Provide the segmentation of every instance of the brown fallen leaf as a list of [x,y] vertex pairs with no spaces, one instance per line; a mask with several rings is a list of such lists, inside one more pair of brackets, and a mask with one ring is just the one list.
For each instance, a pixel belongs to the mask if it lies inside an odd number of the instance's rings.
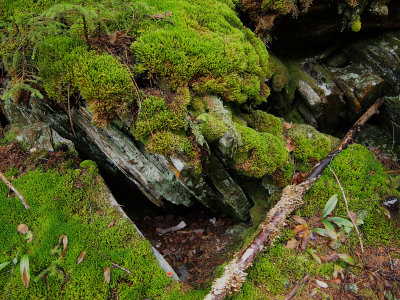
[[117,41],[117,33],[111,33],[108,37],[110,43],[113,44]]
[[294,231],[295,234],[300,234],[307,230],[308,230],[308,228],[307,224],[299,224],[301,225],[296,225]]
[[17,229],[19,233],[24,234],[28,233],[29,229],[27,225],[23,224],[19,224]]
[[80,264],[83,260],[86,254],[86,250],[83,250],[80,254],[77,260],[77,264]]
[[63,258],[65,254],[67,247],[68,243],[68,239],[67,235],[63,234],[62,240],[63,246],[63,250],[61,254],[61,258]]
[[288,152],[293,152],[295,149],[295,145],[291,138],[287,137],[286,140],[286,148]]
[[115,221],[111,221],[107,227],[107,229],[115,225]]
[[104,271],[104,276],[105,280],[107,283],[108,285],[110,282],[110,274],[111,268],[109,267],[107,268],[105,268]]
[[25,288],[27,288],[29,287],[30,279],[29,260],[28,255],[25,255],[21,258],[20,263],[20,267],[21,279],[23,284]]
[[294,238],[290,240],[289,240],[286,245],[285,248],[290,249],[296,249],[299,245],[299,241],[298,241]]
[[153,15],[150,15],[148,16],[154,18],[158,20],[164,19],[167,15],[167,17],[172,17],[172,12],[167,12],[169,13],[161,13]]
[[287,130],[288,129],[292,128],[293,126],[293,124],[286,122],[282,122],[282,124],[283,128]]
[[293,215],[292,218],[294,220],[298,223],[301,224],[306,224],[306,221],[302,218],[296,215]]

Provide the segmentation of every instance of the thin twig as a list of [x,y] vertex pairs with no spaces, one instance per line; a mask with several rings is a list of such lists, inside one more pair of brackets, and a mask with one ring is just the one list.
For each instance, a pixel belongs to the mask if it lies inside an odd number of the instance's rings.
[[384,173],[396,173],[400,172],[400,170],[392,170],[388,171],[384,171]]
[[1,171],[0,173],[0,178],[7,186],[8,187],[14,191],[14,192],[20,199],[25,208],[28,210],[30,209],[30,206],[29,206],[24,198],[19,192],[7,179]]
[[348,206],[348,202],[345,193],[341,184],[336,174],[333,170],[329,164],[328,166],[330,170],[333,174],[341,190],[345,203],[345,205],[348,217],[349,217],[352,222],[354,226],[359,239],[361,250],[362,254],[364,251],[363,243],[362,241],[360,233],[357,226],[356,221],[355,221],[350,213],[349,207]]
[[129,269],[124,268],[113,262],[112,261],[112,266],[116,268],[118,268],[124,271],[129,274],[131,274],[131,271],[127,270]]
[[292,290],[285,299],[285,300],[289,300],[293,298],[297,293],[300,287],[307,283],[310,278],[310,275],[307,274],[296,284]]
[[76,135],[73,125],[71,114],[70,97],[70,83],[69,81],[67,93],[68,108],[68,112],[70,124],[72,131],[74,136],[76,137]]

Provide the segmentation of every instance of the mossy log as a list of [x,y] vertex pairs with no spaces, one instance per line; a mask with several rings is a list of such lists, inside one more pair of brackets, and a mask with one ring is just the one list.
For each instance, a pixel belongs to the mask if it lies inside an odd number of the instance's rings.
[[224,272],[221,277],[214,281],[211,291],[204,299],[209,300],[223,299],[228,295],[233,293],[239,291],[246,277],[246,269],[251,266],[257,256],[267,245],[272,243],[284,224],[287,216],[300,207],[303,203],[302,197],[311,187],[314,184],[325,168],[332,160],[336,156],[353,142],[355,136],[362,128],[371,116],[378,113],[378,108],[383,104],[384,100],[379,99],[362,115],[347,133],[338,146],[312,169],[300,184],[294,184],[284,187],[280,200],[269,212],[265,221],[259,226],[258,233],[244,250],[237,254],[235,258],[224,268]]

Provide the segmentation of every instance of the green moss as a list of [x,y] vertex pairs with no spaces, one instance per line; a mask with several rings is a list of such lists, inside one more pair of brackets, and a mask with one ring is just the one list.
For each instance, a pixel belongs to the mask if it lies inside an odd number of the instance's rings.
[[240,135],[242,140],[242,144],[238,148],[234,156],[234,160],[236,163],[235,167],[246,175],[259,178],[267,174],[271,174],[278,168],[283,166],[288,159],[288,155],[283,140],[269,133],[260,133],[248,127],[241,126],[237,124],[236,128]]
[[146,149],[151,153],[158,153],[167,156],[180,157],[183,155],[190,159],[196,158],[196,153],[191,142],[187,137],[182,135],[178,135],[168,131],[161,131],[154,134],[154,139],[151,139],[147,145],[146,144]]
[[74,68],[76,65],[76,60],[80,54],[86,51],[86,47],[83,45],[83,41],[65,36],[56,36],[52,37],[48,37],[40,44],[37,64],[39,71],[39,75],[43,81],[43,86],[49,96],[59,102],[66,103],[67,99],[66,98],[68,85],[72,88],[75,82],[74,75]]
[[283,88],[287,87],[289,83],[290,79],[290,75],[288,70],[286,66],[278,58],[271,54],[270,53],[269,60],[268,77],[272,82],[271,89],[276,92],[281,92]]
[[298,253],[294,250],[290,249],[286,249],[283,245],[274,243],[276,244],[264,252],[258,255],[255,262],[252,267],[249,268],[246,283],[274,295],[286,292],[291,289],[291,285],[297,283],[305,274],[309,274],[311,276],[319,275],[330,278],[333,272],[333,265],[326,263],[320,265],[306,253]]
[[203,121],[202,125],[201,126],[201,131],[207,142],[214,142],[220,139],[228,129],[227,125],[224,124],[216,114],[210,113],[206,113],[208,114],[203,114],[198,117],[197,120],[199,120]]
[[[176,287],[170,288],[170,280],[158,266],[151,249],[149,242],[139,237],[130,221],[121,219],[117,211],[111,208],[103,191],[104,184],[101,178],[91,172],[82,173],[69,170],[61,174],[51,170],[45,171],[38,169],[26,173],[12,182],[24,196],[31,207],[30,211],[24,208],[18,198],[7,197],[8,190],[4,184],[0,182],[0,218],[2,226],[0,233],[0,262],[11,261],[15,258],[19,259],[25,253],[29,257],[31,280],[29,288],[24,288],[18,271],[0,273],[0,293],[10,299],[54,299],[58,298],[69,299],[106,299],[118,293],[120,299],[134,299],[166,297],[172,293],[177,293]],[[63,259],[60,258],[60,251],[51,256],[51,251],[57,244],[62,233],[68,236],[68,245]],[[34,234],[33,242],[27,243],[24,236],[17,232],[17,225],[25,223]],[[111,268],[111,280],[109,284],[105,282],[103,269],[112,266],[112,261],[132,272],[131,275],[117,268]],[[78,266],[77,259],[83,250],[87,252],[82,262]],[[82,167],[95,167],[91,161],[84,161]],[[84,183],[80,188],[75,187],[78,180]],[[107,228],[111,221],[116,221],[114,226]],[[38,275],[47,273],[46,279]],[[103,211],[98,215],[97,211]]]
[[91,174],[96,175],[100,172],[99,171],[97,164],[94,161],[90,160],[85,160],[81,162],[80,165],[81,168],[86,168]]
[[279,137],[282,135],[282,123],[280,119],[272,115],[260,110],[256,110],[249,114],[244,116],[247,122],[250,126],[251,127],[259,132],[266,132]]
[[361,29],[362,25],[361,20],[359,15],[357,15],[352,21],[350,25],[351,26],[351,30],[354,32],[359,32]]
[[222,96],[224,100],[242,103],[250,99],[258,103],[266,99],[265,87],[261,84],[265,78],[268,54],[265,48],[250,30],[244,29],[242,24],[232,9],[232,3],[228,1],[213,1],[199,0],[188,2],[183,0],[175,1],[166,1],[148,0],[148,14],[155,14],[167,11],[172,13],[173,25],[162,21],[158,22],[153,20],[137,25],[135,29],[138,35],[131,48],[136,58],[135,73],[140,76],[155,77],[161,76],[166,78],[173,88],[188,83],[199,94],[216,94]]
[[327,155],[331,150],[331,140],[325,135],[319,132],[313,127],[309,125],[295,125],[289,129],[288,134],[294,143],[295,144],[295,148],[294,152],[296,161],[306,164],[302,167],[306,169],[300,171],[306,172],[310,163],[314,163],[319,161]]
[[[384,167],[376,160],[373,154],[361,145],[356,144],[351,146],[346,150],[342,152],[332,161],[331,166],[339,178],[344,190],[349,203],[349,210],[357,213],[365,209],[367,213],[364,223],[360,228],[363,233],[363,238],[368,244],[373,244],[377,241],[387,244],[393,242],[399,242],[399,230],[392,221],[388,220],[380,208],[380,204],[386,196],[399,193],[392,186],[390,178],[384,171]],[[300,211],[303,216],[310,216],[318,214],[322,211],[327,200],[334,194],[339,195],[339,200],[336,208],[334,212],[336,215],[346,216],[346,212],[340,189],[334,177],[329,169],[325,169],[321,177],[304,197],[306,204]]]
[[76,85],[84,99],[89,103],[89,109],[95,114],[94,121],[101,124],[107,124],[119,114],[122,115],[129,112],[128,107],[135,97],[133,84],[131,80],[130,74],[126,67],[121,64],[116,58],[108,54],[97,55],[93,52],[80,56],[74,69]]

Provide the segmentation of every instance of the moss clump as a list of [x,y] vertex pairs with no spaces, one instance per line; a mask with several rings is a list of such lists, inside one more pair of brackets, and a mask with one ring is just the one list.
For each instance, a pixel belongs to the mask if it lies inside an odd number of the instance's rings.
[[283,140],[269,133],[259,133],[253,129],[236,124],[236,128],[240,135],[242,142],[234,156],[235,165],[236,169],[241,171],[248,176],[259,178],[267,174],[271,174],[278,168],[282,167],[288,159],[288,155]]
[[157,153],[166,156],[180,157],[183,155],[190,159],[194,159],[197,155],[195,150],[191,142],[186,136],[182,135],[178,135],[168,131],[160,131],[154,134],[154,139],[151,139],[146,146],[146,150],[152,153]]
[[278,58],[271,54],[270,53],[269,59],[268,78],[270,79],[272,83],[271,87],[273,91],[277,92],[281,92],[289,83],[290,79],[290,75],[288,70],[286,66]]
[[128,107],[134,98],[134,87],[130,77],[129,71],[115,58],[108,54],[95,55],[97,53],[87,53],[79,57],[76,68],[74,68],[76,84],[82,96],[89,104],[89,108],[95,115],[94,122],[107,124],[119,114],[123,114],[123,112],[129,112]]
[[359,15],[357,15],[352,21],[350,25],[351,26],[351,30],[354,32],[358,32],[360,31],[362,26],[361,19]]
[[[390,177],[384,173],[385,169],[375,158],[373,153],[361,145],[356,144],[351,146],[346,150],[342,152],[332,161],[331,166],[339,178],[347,197],[350,210],[357,213],[365,209],[367,214],[361,229],[363,233],[363,237],[368,243],[372,244],[376,241],[387,243],[395,241],[399,242],[400,231],[395,227],[392,221],[388,220],[380,208],[380,204],[386,196],[399,193],[392,186]],[[339,200],[334,214],[346,216],[346,212],[340,189],[334,177],[328,168],[323,173],[321,177],[304,197],[306,204],[301,210],[301,214],[305,216],[311,216],[320,213],[323,209],[325,204],[333,194],[339,195]]]
[[147,0],[148,10],[149,15],[167,11],[172,13],[170,20],[174,23],[173,25],[163,21],[157,22],[151,19],[135,27],[138,37],[133,43],[131,48],[136,58],[135,73],[141,76],[166,78],[172,87],[177,87],[187,82],[198,94],[216,94],[222,96],[224,100],[242,103],[250,99],[258,103],[265,101],[267,95],[266,88],[262,83],[266,76],[268,53],[262,44],[249,29],[243,29],[243,25],[233,10],[234,5],[232,1],[198,0],[189,2],[183,0],[165,1]]
[[[38,169],[26,173],[12,182],[24,196],[31,207],[30,211],[25,209],[17,197],[8,197],[8,188],[0,182],[0,219],[2,226],[0,233],[0,262],[11,261],[15,258],[20,259],[22,255],[27,254],[29,258],[31,280],[28,290],[23,285],[17,268],[12,272],[8,272],[12,264],[0,275],[0,293],[10,299],[107,299],[118,293],[120,299],[155,298],[167,295],[166,289],[175,290],[170,285],[171,281],[158,266],[148,242],[138,236],[131,222],[120,218],[119,213],[108,204],[107,197],[103,192],[104,183],[101,178],[90,172],[79,172],[69,169],[62,173],[51,170],[45,171]],[[57,244],[62,233],[68,236],[68,243],[64,257],[60,257],[60,251],[52,255],[51,251]],[[23,235],[18,233],[17,226],[22,223],[26,224],[35,236],[29,244]],[[116,268],[111,268],[111,280],[109,284],[105,282],[103,269],[111,267],[113,262],[129,270],[131,274]],[[82,263],[77,264],[77,259],[83,250],[87,251]],[[107,228],[111,221],[116,221],[114,226]],[[84,182],[78,189],[75,182]],[[94,166],[87,161],[82,164]]]
[[81,168],[85,168],[88,169],[89,172],[94,175],[99,174],[99,170],[97,165],[94,161],[90,160],[85,160],[81,162],[80,165]]
[[175,114],[175,112],[168,108],[163,98],[156,97],[151,95],[142,102],[141,111],[136,122],[135,128],[133,131],[134,136],[139,139],[146,144],[151,136],[152,131],[154,133],[158,131],[182,131],[185,126],[185,120],[184,115]]
[[326,277],[332,276],[333,270],[333,265],[328,263],[320,265],[306,253],[298,253],[294,250],[290,249],[286,249],[282,244],[276,244],[265,252],[258,255],[255,262],[252,267],[249,268],[246,283],[252,285],[256,288],[274,295],[287,291],[291,283],[294,284],[306,274],[311,276],[320,275]]
[[220,139],[228,129],[227,125],[224,124],[216,114],[211,113],[207,113],[199,116],[197,119],[203,121],[202,125],[201,126],[201,132],[205,138],[207,142],[214,142]]
[[282,135],[282,123],[280,119],[272,115],[260,110],[256,110],[249,114],[244,116],[246,121],[250,126],[251,127],[259,132],[266,132],[279,137]]
[[[296,160],[300,162],[305,164],[302,168],[308,168],[310,163],[314,163],[317,162],[326,156],[331,150],[331,140],[325,135],[317,131],[313,126],[307,125],[301,124],[303,125],[295,125],[289,129],[288,134],[295,144],[295,148],[294,152]],[[304,169],[303,172],[308,171]]]

